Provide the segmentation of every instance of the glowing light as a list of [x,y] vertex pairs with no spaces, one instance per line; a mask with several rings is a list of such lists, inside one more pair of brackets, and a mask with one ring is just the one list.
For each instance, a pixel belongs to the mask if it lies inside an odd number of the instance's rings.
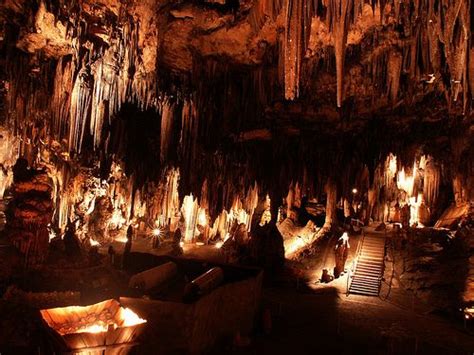
[[352,191],[353,194],[357,194],[358,190],[355,188],[353,188]]
[[184,217],[185,223],[184,240],[187,242],[191,242],[195,235],[196,218],[198,207],[197,199],[194,198],[192,194],[184,197],[182,208],[182,213]]
[[474,318],[474,307],[468,307],[463,310],[465,319],[468,320]]
[[184,243],[182,240],[180,243],[180,247],[184,247]]
[[224,240],[220,241],[215,244],[215,247],[218,249],[222,248],[223,244],[230,238],[230,234],[228,233],[226,233]]
[[409,196],[413,196],[413,190],[416,174],[417,173],[416,164],[414,164],[413,170],[413,174],[412,176],[406,175],[404,167],[399,173],[398,171],[397,180],[397,187],[401,190],[405,191]]
[[349,239],[349,236],[347,232],[344,232],[340,238],[344,243],[348,243]]
[[391,154],[390,154],[388,158],[388,170],[391,174],[391,176],[395,176],[395,175],[397,172],[397,157]]
[[97,241],[91,238],[89,238],[90,244],[92,246],[100,246],[100,243]]
[[56,237],[56,234],[54,230],[52,229],[50,229],[49,232],[49,242]]
[[122,216],[122,211],[119,209],[114,209],[112,216],[110,220],[110,225],[114,228],[120,228],[126,223],[126,219]]
[[289,257],[290,256],[299,250],[307,245],[307,242],[300,236],[299,236],[293,240],[291,244],[287,245],[285,245],[285,257]]
[[96,333],[107,332],[108,327],[107,327],[104,325],[95,324],[81,328],[76,331],[76,333]]
[[203,246],[206,244],[202,242],[196,242],[196,245],[199,246]]
[[198,224],[202,226],[206,226],[207,224],[207,218],[206,214],[205,209],[199,209],[198,216]]
[[156,236],[160,236],[161,232],[162,231],[158,228],[154,228],[156,229],[153,229],[153,235]]
[[423,195],[419,193],[418,197],[410,197],[409,199],[410,211],[410,218],[409,222],[410,226],[415,226],[422,227],[422,225],[419,220],[419,210],[423,200]]
[[124,236],[120,237],[118,237],[114,239],[116,242],[125,243],[127,242],[127,238]]
[[[94,334],[107,332],[110,329],[116,329],[124,327],[130,327],[142,324],[148,322],[141,318],[134,312],[128,308],[119,307],[117,312],[111,313],[108,307],[114,302],[105,301],[98,304],[90,306],[72,306],[47,310],[41,310],[41,313],[48,324],[62,335],[82,333],[92,333]],[[49,319],[59,317],[63,321],[59,322],[50,323]],[[101,310],[100,306],[104,306]],[[49,316],[45,317],[46,313]]]
[[271,221],[271,213],[270,209],[268,209],[264,211],[261,217],[261,219],[259,225],[262,226],[263,226]]
[[140,324],[146,323],[146,320],[145,320],[141,318],[129,308],[123,308],[122,313],[122,317],[123,321],[122,326],[125,327],[134,326]]

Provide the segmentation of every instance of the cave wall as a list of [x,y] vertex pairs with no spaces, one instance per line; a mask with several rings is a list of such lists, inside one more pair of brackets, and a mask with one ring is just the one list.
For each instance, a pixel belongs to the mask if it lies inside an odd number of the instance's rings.
[[[78,166],[90,169],[97,178],[109,180],[114,163],[122,165],[127,179],[126,198],[133,207],[137,196],[140,204],[155,194],[169,167],[180,168],[179,191],[181,199],[191,192],[208,206],[209,214],[215,218],[224,208],[230,209],[236,198],[246,200],[250,189],[257,183],[262,199],[268,193],[278,200],[285,196],[290,184],[298,182],[304,194],[325,199],[327,182],[333,180],[338,197],[348,197],[353,187],[361,184],[362,176],[369,172],[363,190],[378,189],[381,185],[374,184],[377,168],[391,152],[399,158],[398,168],[409,167],[423,154],[431,155],[442,168],[441,185],[452,185],[457,200],[473,201],[473,172],[472,59],[470,4],[464,1],[433,1],[371,2],[344,0],[240,1],[238,6],[209,4],[198,1],[85,1],[8,1],[1,6],[2,26],[2,100],[7,108],[2,117],[5,126],[21,139],[20,154],[28,159],[31,165],[46,164],[60,180],[58,196],[64,196],[78,174]],[[74,202],[60,202],[62,211]],[[136,211],[123,211],[126,219]]]

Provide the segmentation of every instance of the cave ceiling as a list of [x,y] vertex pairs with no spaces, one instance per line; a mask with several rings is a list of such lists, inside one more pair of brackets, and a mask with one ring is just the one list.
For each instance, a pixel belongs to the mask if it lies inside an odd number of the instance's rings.
[[131,21],[138,27],[137,31],[141,74],[165,72],[183,76],[192,75],[194,64],[210,58],[242,70],[274,69],[274,75],[282,85],[282,92],[267,109],[270,113],[284,106],[277,103],[290,99],[289,109],[285,113],[317,118],[321,116],[340,118],[342,113],[360,116],[396,109],[401,106],[412,108],[410,113],[417,115],[416,106],[433,107],[431,101],[442,102],[444,106],[441,111],[465,114],[471,105],[471,92],[474,88],[474,67],[470,58],[473,52],[470,36],[472,24],[468,1],[387,1],[321,0],[259,1],[160,1],[156,0],[134,1],[44,1],[6,0],[1,8],[3,21],[17,24],[20,30],[15,46],[27,53],[57,59],[66,55],[72,55],[78,46],[86,48],[110,46],[115,37],[124,35],[125,22]]
[[[314,149],[307,146],[319,142],[328,150],[340,151],[342,144],[333,141],[341,137],[371,158],[395,150],[394,146],[403,143],[409,150],[414,143],[431,145],[426,149],[443,150],[450,148],[449,132],[460,129],[470,143],[474,134],[472,103],[474,88],[474,52],[471,36],[473,23],[470,2],[465,0],[417,0],[387,1],[339,0],[198,0],[191,1],[127,0],[50,0],[44,1],[6,0],[0,5],[3,70],[1,74],[10,88],[9,108],[16,107],[16,119],[31,120],[29,108],[35,107],[36,117],[52,116],[50,128],[58,139],[66,142],[69,151],[81,151],[89,135],[88,144],[96,149],[105,149],[114,142],[113,135],[103,135],[104,128],[114,126],[111,117],[119,115],[122,105],[132,103],[142,111],[158,110],[162,117],[158,159],[163,163],[172,156],[168,147],[178,142],[181,147],[177,155],[188,149],[193,152],[187,159],[196,158],[196,145],[207,147],[208,151],[260,142],[263,151],[273,156],[272,161],[284,155],[303,158]],[[162,118],[176,113],[183,118],[178,135],[171,134],[174,129]],[[283,141],[292,143],[287,150],[274,148]],[[185,129],[198,132],[198,138],[183,133]],[[184,117],[200,116],[195,128],[193,121]],[[379,145],[377,153],[369,144],[377,140]]]

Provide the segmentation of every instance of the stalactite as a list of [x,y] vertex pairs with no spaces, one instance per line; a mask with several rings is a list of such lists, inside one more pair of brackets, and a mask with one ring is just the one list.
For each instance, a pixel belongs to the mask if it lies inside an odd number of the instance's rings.
[[181,123],[180,148],[180,154],[183,161],[190,164],[185,164],[186,168],[192,172],[193,164],[197,151],[197,143],[199,131],[199,123],[195,105],[191,99],[185,99],[182,110]]
[[433,158],[429,156],[426,161],[424,169],[423,190],[423,195],[427,205],[430,206],[434,206],[435,203],[438,196],[441,177],[441,173],[439,168],[435,163]]
[[56,69],[53,95],[51,104],[52,108],[52,118],[53,116],[52,131],[56,140],[61,140],[69,122],[71,101],[71,96],[74,86],[74,80],[73,82],[75,68],[74,67],[74,62],[63,57],[61,57],[58,62]]
[[[75,52],[71,61],[65,57],[59,60],[56,69],[55,83],[52,104],[54,132],[61,138],[64,127],[68,127],[69,151],[81,152],[84,139],[88,133],[93,139],[93,148],[97,149],[101,143],[103,127],[105,122],[109,124],[125,102],[136,103],[140,109],[145,110],[151,107],[157,107],[158,102],[153,75],[140,72],[142,65],[139,53],[138,42],[138,28],[131,19],[125,18],[120,20],[124,22],[123,26],[115,29],[115,33],[110,38],[109,46],[104,50],[99,44],[85,46],[81,44],[80,31],[77,37],[73,39]],[[86,124],[90,125],[86,131]],[[69,115],[66,113],[69,106]]]
[[90,76],[87,70],[81,70],[76,79],[71,95],[70,115],[69,132],[69,151],[76,151],[80,153],[85,132],[86,118],[90,110],[91,98]]
[[309,0],[289,0],[286,9],[286,21],[284,47],[284,72],[285,94],[285,99],[292,100],[298,97],[300,93],[300,79],[302,60],[306,50],[308,37],[311,27],[311,21],[313,13],[313,8]]
[[161,120],[160,145],[160,159],[162,163],[166,161],[167,157],[168,157],[171,139],[171,136],[173,132],[174,110],[174,104],[169,98],[165,98],[162,105]]
[[388,70],[388,84],[387,82],[389,96],[392,104],[395,104],[398,98],[399,89],[400,83],[400,78],[402,66],[402,57],[399,52],[391,51],[389,55],[387,72]]
[[250,11],[249,17],[249,21],[253,28],[254,32],[258,32],[264,24],[267,17],[274,21],[281,12],[284,5],[284,0],[257,0],[254,4]]
[[337,107],[341,107],[344,99],[344,69],[345,55],[348,31],[349,24],[350,8],[353,4],[353,0],[331,0],[329,3],[330,11],[330,16],[332,16],[333,26],[335,54],[336,59],[337,93]]

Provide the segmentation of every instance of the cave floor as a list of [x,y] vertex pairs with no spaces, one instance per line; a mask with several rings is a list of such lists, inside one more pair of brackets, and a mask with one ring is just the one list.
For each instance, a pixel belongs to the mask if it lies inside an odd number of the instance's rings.
[[[474,324],[469,324],[465,330],[460,319],[442,317],[429,312],[430,308],[408,293],[398,288],[388,289],[386,281],[383,285],[380,298],[354,295],[346,296],[347,274],[328,284],[322,284],[318,282],[323,266],[331,270],[335,260],[332,251],[335,238],[320,242],[315,252],[296,261],[289,261],[283,275],[274,277],[272,281],[265,283],[263,291],[263,309],[269,310],[271,315],[271,331],[267,334],[263,331],[261,314],[257,319],[260,323],[255,334],[249,334],[250,344],[245,346],[231,345],[231,340],[217,345],[211,354],[290,354],[472,354],[474,350]],[[0,351],[7,344],[9,349],[25,349],[25,347],[13,344],[11,339],[21,339],[24,332],[33,333],[36,322],[31,322],[32,315],[16,305],[1,300],[2,314],[6,315],[0,325]],[[211,246],[184,246],[184,256],[218,262],[225,260],[221,250]],[[166,254],[169,246],[165,243],[158,249],[150,249],[150,240],[136,240],[133,245],[133,251],[144,251],[156,254]],[[353,236],[351,240],[351,251],[348,258],[347,267],[351,264],[360,236]],[[104,298],[120,296],[123,289],[117,286],[110,290],[110,294],[102,294]],[[148,349],[145,341],[134,353],[154,354],[153,349]],[[121,254],[120,245],[117,245],[117,255]],[[375,233],[369,227],[365,233]],[[17,323],[28,324],[27,329]],[[13,323],[9,322],[12,318],[16,319]],[[106,249],[100,252],[106,255]]]
[[474,337],[472,332],[465,331],[460,323],[456,325],[435,316],[419,314],[409,309],[405,309],[375,297],[360,296],[354,295],[346,296],[339,293],[333,288],[327,288],[323,291],[286,289],[278,288],[266,288],[264,292],[264,302],[271,310],[273,327],[270,335],[262,335],[253,339],[249,348],[233,349],[230,353],[241,354],[290,354],[452,354],[471,354],[474,349]]
[[[234,348],[230,353],[243,354],[290,353],[303,354],[474,354],[474,324],[470,324],[465,330],[461,318],[432,315],[433,307],[392,283],[392,287],[389,287],[392,270],[388,261],[379,298],[359,295],[346,295],[347,274],[327,284],[319,283],[322,268],[328,268],[331,274],[334,263],[333,249],[335,241],[330,239],[319,244],[319,251],[300,260],[287,263],[290,268],[297,270],[296,274],[300,277],[296,282],[283,282],[264,288],[264,304],[271,310],[273,327],[270,335],[262,335],[255,338],[249,347],[240,349]],[[361,236],[352,236],[351,247],[346,266],[350,267]],[[366,235],[380,235],[386,232],[376,232],[372,226],[364,229]],[[386,236],[390,236],[389,229]]]

